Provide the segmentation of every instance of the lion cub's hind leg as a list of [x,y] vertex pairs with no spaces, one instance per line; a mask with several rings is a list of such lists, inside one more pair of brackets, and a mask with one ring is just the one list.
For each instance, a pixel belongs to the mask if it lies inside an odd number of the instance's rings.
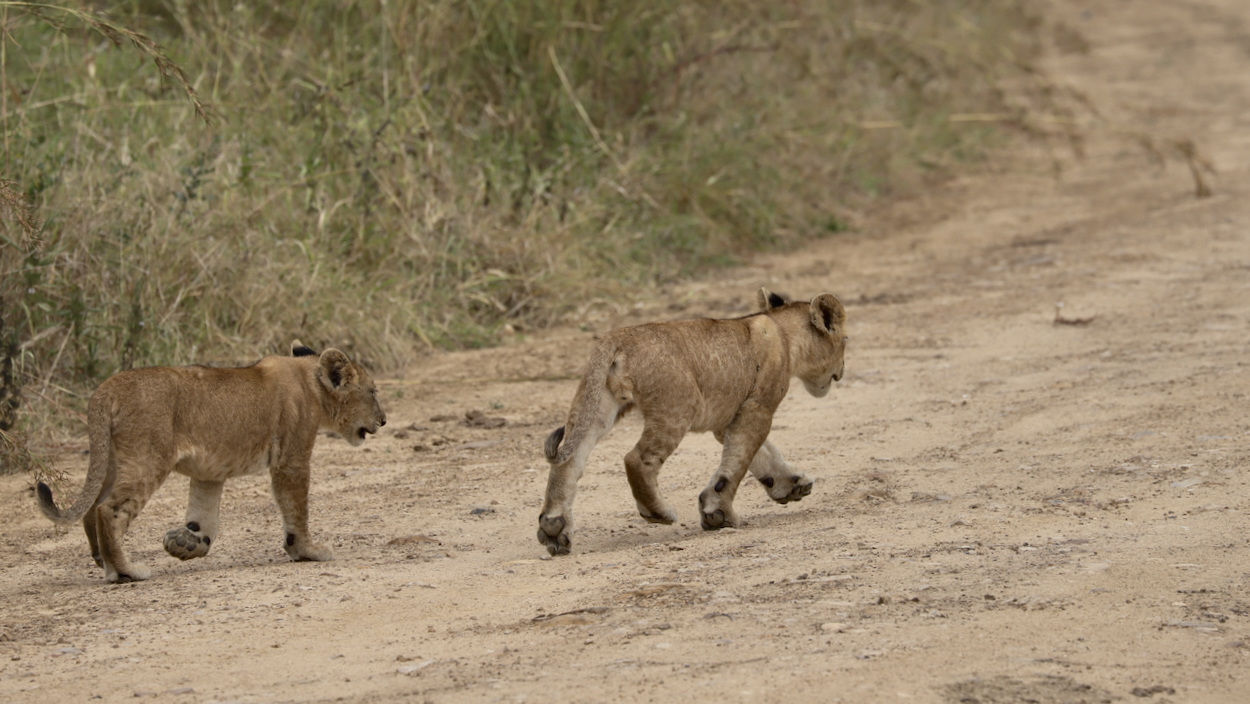
[[219,507],[224,485],[224,481],[204,481],[192,479],[190,483],[190,492],[185,525],[173,529],[167,532],[164,539],[164,547],[169,554],[182,560],[186,560],[206,556],[210,550],[212,542],[217,536],[219,525]]
[[132,520],[138,516],[147,501],[168,475],[173,465],[172,459],[158,455],[154,456],[132,458],[133,468],[119,467],[117,474],[118,479],[110,495],[87,515],[95,514],[96,537],[102,564],[106,574],[106,580],[111,583],[122,583],[147,580],[152,573],[145,564],[131,562],[124,548],[124,539]]
[[[538,539],[552,556],[571,553],[574,524],[573,504],[577,491],[577,484],[583,475],[592,450],[599,441],[611,431],[617,421],[633,407],[632,397],[625,393],[617,394],[613,389],[605,387],[584,415],[579,415],[579,422],[583,424],[579,439],[566,436],[567,425],[557,429],[549,436],[547,452],[551,464],[545,496],[539,519]],[[561,462],[554,458],[562,448],[570,452],[567,459]],[[574,443],[572,447],[562,447],[562,443]],[[574,411],[579,410],[575,399]]]
[[663,464],[676,448],[686,433],[686,429],[646,424],[638,442],[625,458],[626,474],[640,515],[651,523],[671,524],[677,520],[677,513],[660,495],[657,478]]
[[769,496],[775,501],[782,504],[800,500],[811,493],[814,480],[784,460],[778,448],[769,441],[765,441],[756,454],[749,468],[750,474],[764,486]]
[[97,534],[97,522],[98,518],[95,509],[91,509],[86,513],[82,519],[82,523],[86,536],[88,540],[93,560],[98,567],[104,566],[99,546]]

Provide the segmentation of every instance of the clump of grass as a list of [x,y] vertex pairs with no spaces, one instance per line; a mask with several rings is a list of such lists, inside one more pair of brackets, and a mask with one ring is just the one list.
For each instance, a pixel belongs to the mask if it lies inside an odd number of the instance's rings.
[[0,176],[0,209],[20,228],[19,233],[20,240],[12,241],[6,238],[6,243],[14,252],[29,249],[40,245],[39,234],[40,227],[29,203],[23,195],[18,191],[15,183]]
[[377,369],[394,368],[422,348],[494,345],[504,324],[524,331],[574,317],[593,304],[738,261],[752,251],[784,247],[844,229],[848,208],[982,156],[995,139],[991,124],[964,118],[1002,109],[1000,73],[1012,69],[1011,46],[1028,19],[1018,3],[995,0],[802,0],[792,3],[583,0],[432,0],[428,2],[182,3],[130,0],[105,18],[74,5],[66,20],[51,24],[18,3],[0,3],[2,174],[45,221],[40,243],[20,242],[3,256],[5,327],[20,339],[19,374],[71,408],[80,407],[85,389],[119,369],[146,364],[247,361],[300,340],[343,348]]

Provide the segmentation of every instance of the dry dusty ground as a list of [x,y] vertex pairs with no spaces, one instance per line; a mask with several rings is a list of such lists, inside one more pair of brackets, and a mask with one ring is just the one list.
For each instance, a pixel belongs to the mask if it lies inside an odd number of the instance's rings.
[[[1067,25],[1047,70],[1091,97],[1109,123],[1200,142],[1218,169],[1212,198],[1196,199],[1184,163],[1153,164],[1142,149],[1106,130],[1088,132],[1084,162],[1065,155],[1058,176],[1043,155],[1024,154],[1011,168],[969,177],[865,218],[863,230],[680,289],[635,310],[591,309],[588,325],[489,351],[440,355],[382,383],[391,423],[361,450],[323,438],[314,457],[313,531],[338,551],[334,563],[290,563],[282,552],[280,525],[263,476],[240,479],[227,487],[223,536],[208,558],[181,564],[163,553],[160,537],[185,511],[186,479],[171,479],[129,535],[131,550],[155,569],[150,582],[107,587],[78,530],[59,535],[37,514],[25,477],[0,478],[0,502],[14,509],[0,523],[0,700],[8,702],[128,701],[139,695],[163,701],[699,702],[1250,702],[1250,544],[1247,539],[1250,366],[1250,4],[1242,0],[1055,0],[1049,22]],[[636,516],[620,461],[640,430],[637,418],[626,420],[595,452],[578,500],[580,528],[573,555],[549,560],[534,536],[546,471],[541,440],[561,422],[594,330],[643,320],[744,313],[760,284],[799,297],[831,289],[849,303],[848,375],[827,399],[810,399],[797,384],[776,418],[773,440],[818,480],[810,498],[781,507],[751,483],[739,494],[740,530],[700,531],[695,500],[717,457],[711,436],[690,436],[661,476],[684,523],[653,527]],[[508,421],[494,430],[433,418],[475,411]],[[81,477],[85,439],[62,458]]]

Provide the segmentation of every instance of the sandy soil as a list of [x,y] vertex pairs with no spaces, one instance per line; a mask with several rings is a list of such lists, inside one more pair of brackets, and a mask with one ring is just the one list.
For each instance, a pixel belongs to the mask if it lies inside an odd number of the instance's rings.
[[[1047,6],[1059,47],[1045,65],[1057,82],[1084,91],[1110,125],[1199,142],[1218,168],[1213,197],[1198,200],[1184,163],[1153,164],[1147,152],[1108,129],[1088,132],[1084,161],[1062,153],[1058,172],[1042,149],[864,217],[862,228],[790,256],[773,256],[630,309],[589,305],[585,324],[487,351],[439,355],[381,382],[391,423],[361,450],[323,437],[314,456],[313,532],[337,550],[334,563],[290,563],[265,477],[238,479],[225,490],[223,534],[208,558],[182,563],[164,554],[160,539],[185,511],[186,479],[174,478],[159,492],[130,533],[129,548],[155,572],[148,583],[106,586],[78,529],[59,534],[36,511],[26,477],[0,477],[0,584],[0,700],[7,702],[129,701],[138,696],[166,701],[665,702],[1250,702],[1250,546],[1246,538],[1250,311],[1250,5],[1242,0],[1057,0]],[[741,529],[702,532],[694,503],[715,462],[718,447],[708,435],[689,436],[661,475],[683,523],[656,527],[637,517],[620,461],[639,433],[638,419],[629,417],[599,447],[582,482],[575,553],[550,560],[533,535],[546,477],[541,442],[561,422],[594,331],[648,320],[745,313],[760,285],[800,298],[831,289],[849,304],[848,375],[826,399],[813,399],[797,383],[776,417],[772,439],[818,480],[811,497],[782,507],[749,482],[738,495]],[[469,410],[506,420],[504,427],[470,427],[462,419]],[[86,438],[60,459],[81,478]]]

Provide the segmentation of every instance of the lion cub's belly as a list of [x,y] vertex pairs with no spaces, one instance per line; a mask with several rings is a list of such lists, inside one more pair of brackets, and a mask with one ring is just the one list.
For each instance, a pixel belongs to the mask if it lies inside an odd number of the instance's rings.
[[277,443],[269,443],[260,447],[240,448],[228,448],[229,451],[206,447],[200,444],[184,443],[179,445],[178,459],[174,467],[175,471],[195,479],[205,481],[223,481],[230,478],[247,475],[263,474],[273,465],[277,457]]
[[724,430],[733,420],[741,405],[740,403],[718,407],[713,404],[704,403],[700,405],[691,421],[689,432],[715,432]]

